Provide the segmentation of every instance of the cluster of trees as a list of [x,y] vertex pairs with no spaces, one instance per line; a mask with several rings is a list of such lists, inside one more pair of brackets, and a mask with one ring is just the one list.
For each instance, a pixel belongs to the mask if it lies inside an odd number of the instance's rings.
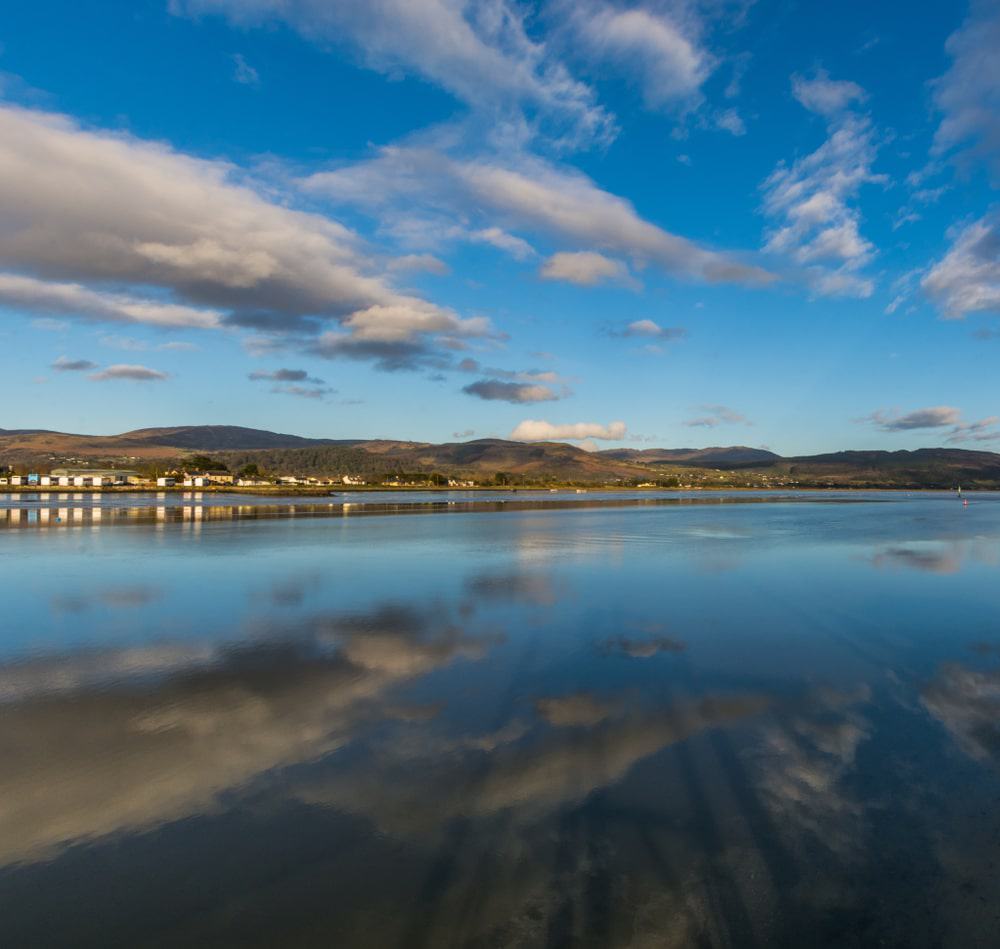
[[272,472],[305,476],[322,476],[334,474],[347,474],[367,480],[382,481],[394,470],[398,468],[397,460],[361,450],[339,446],[318,446],[309,448],[275,449],[218,453],[230,470],[239,471],[253,464],[259,472]]

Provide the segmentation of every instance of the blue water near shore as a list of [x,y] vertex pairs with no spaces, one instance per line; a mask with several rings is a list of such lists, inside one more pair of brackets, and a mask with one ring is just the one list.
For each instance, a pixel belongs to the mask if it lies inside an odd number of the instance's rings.
[[595,494],[433,497],[430,516],[400,516],[390,507],[420,498],[359,495],[386,515],[358,517],[328,507],[346,500],[156,496],[0,498],[0,573],[4,611],[0,645],[0,935],[3,945],[462,946],[963,946],[991,944],[1000,911],[1000,496],[890,493],[644,495],[641,506]]

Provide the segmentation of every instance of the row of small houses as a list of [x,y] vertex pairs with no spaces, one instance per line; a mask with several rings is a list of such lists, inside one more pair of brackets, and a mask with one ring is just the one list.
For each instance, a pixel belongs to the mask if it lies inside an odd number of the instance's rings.
[[[154,479],[144,477],[135,471],[114,469],[99,470],[95,469],[54,469],[48,474],[12,475],[8,478],[0,478],[0,483],[13,486],[64,487],[89,487],[94,488],[133,485],[153,485]],[[181,476],[164,476],[155,478],[155,484],[160,487],[171,487],[178,484],[194,487],[240,483],[229,471],[212,471],[208,472],[185,473]]]
[[[141,475],[136,471],[113,469],[54,469],[48,474],[12,475],[8,477],[0,477],[0,485],[43,487],[79,487],[95,488],[132,485],[152,485],[154,480]],[[238,478],[229,471],[215,470],[162,476],[155,478],[155,486],[160,487],[208,487],[216,485],[260,486],[273,483],[262,479]],[[365,485],[365,481],[347,474],[337,480],[285,476],[277,479],[278,483],[287,485],[310,484],[314,485],[340,483],[347,485]]]

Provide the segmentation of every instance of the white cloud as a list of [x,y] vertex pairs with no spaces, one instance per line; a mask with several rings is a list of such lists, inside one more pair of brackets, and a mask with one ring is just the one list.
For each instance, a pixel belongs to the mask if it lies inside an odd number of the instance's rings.
[[236,168],[225,163],[192,158],[165,146],[114,133],[86,131],[64,116],[0,106],[0,203],[5,213],[0,246],[0,300],[38,312],[81,315],[91,319],[213,329],[225,324],[259,327],[270,333],[316,331],[323,322],[353,322],[369,339],[379,334],[375,322],[383,314],[390,324],[380,335],[406,335],[404,313],[413,315],[410,334],[433,334],[437,325],[452,333],[469,334],[485,324],[481,317],[468,322],[428,302],[397,291],[383,276],[369,272],[371,259],[353,232],[323,215],[293,210],[266,198],[242,181]]
[[767,283],[771,276],[758,268],[743,264],[723,254],[710,251],[643,220],[625,199],[601,190],[583,175],[535,160],[526,160],[524,167],[516,169],[485,162],[467,162],[458,167],[458,178],[479,200],[492,204],[496,211],[555,234],[595,247],[627,254],[658,265],[670,272],[717,282]]
[[525,420],[518,424],[509,436],[512,440],[523,441],[576,440],[588,439],[611,440],[623,440],[627,434],[627,427],[623,421],[615,421],[605,425],[589,422],[584,422],[565,424],[555,424],[540,420]]
[[588,251],[579,252],[560,252],[553,255],[544,262],[539,272],[544,279],[565,281],[582,286],[592,286],[606,282],[633,283],[627,267],[622,261],[609,258],[599,253]]
[[470,241],[489,244],[509,254],[517,260],[526,260],[536,256],[536,251],[528,242],[497,227],[493,226],[470,232],[466,235]]
[[522,7],[507,0],[480,0],[474,4],[447,0],[371,0],[365,3],[301,0],[173,0],[172,10],[193,15],[220,14],[241,25],[248,26],[284,21],[308,39],[323,45],[348,43],[358,50],[367,67],[392,75],[402,71],[421,76],[488,116],[523,109],[547,120],[556,136],[582,142],[607,139],[614,127],[609,115],[595,103],[591,89],[573,78],[563,64],[555,60],[547,46],[527,36]]
[[55,313],[95,320],[144,324],[164,327],[215,328],[221,325],[223,314],[217,310],[167,303],[122,294],[91,290],[80,284],[47,281],[10,273],[0,273],[0,303],[42,313]]
[[620,335],[635,337],[643,337],[663,339],[678,339],[684,337],[687,331],[681,327],[662,327],[654,321],[649,319],[644,319],[630,322]]
[[438,258],[430,254],[407,254],[393,259],[389,265],[389,269],[395,271],[425,271],[436,275],[443,276],[450,273],[450,267]]
[[746,127],[742,118],[739,114],[736,109],[731,108],[717,113],[714,120],[717,128],[730,132],[733,135],[738,137],[746,134]]
[[821,295],[870,296],[874,289],[873,280],[857,273],[876,255],[875,246],[860,233],[861,214],[852,204],[865,184],[886,182],[886,177],[871,171],[877,152],[876,135],[869,119],[847,109],[862,93],[853,83],[833,82],[823,75],[811,81],[793,76],[793,89],[802,103],[828,117],[828,138],[817,150],[789,165],[782,162],[763,183],[764,212],[777,222],[768,233],[764,251],[786,257],[801,270],[813,291]]
[[702,99],[701,87],[715,67],[716,60],[701,44],[697,35],[701,26],[692,15],[682,16],[683,7],[671,10],[638,4],[623,8],[601,0],[575,0],[557,7],[559,17],[570,34],[569,43],[576,54],[597,63],[610,64],[635,81],[641,89],[646,107],[657,110],[684,111],[697,106]]
[[165,381],[169,376],[165,373],[139,364],[115,364],[89,376],[90,380],[99,381],[123,380],[138,381]]
[[64,355],[57,358],[51,366],[52,369],[65,372],[85,371],[97,368],[97,364],[85,359],[78,359],[74,360]]
[[831,272],[818,269],[811,275],[812,289],[821,296],[845,296],[860,299],[868,299],[873,293],[875,288],[874,281],[869,278],[856,275],[842,269]]
[[826,117],[831,117],[846,110],[855,102],[862,103],[868,97],[862,87],[851,81],[830,79],[829,75],[825,70],[819,69],[811,80],[799,75],[792,76],[792,92],[797,101],[806,108]]
[[946,255],[931,267],[921,281],[921,287],[943,310],[945,316],[954,319],[963,318],[967,313],[1000,310],[1000,214],[994,212],[958,230]]
[[381,149],[375,158],[350,167],[312,175],[301,182],[307,191],[372,209],[384,217],[404,202],[408,219],[423,213],[423,218],[485,216],[487,226],[546,234],[585,250],[615,253],[658,266],[670,274],[713,282],[730,282],[759,285],[771,282],[774,276],[729,254],[709,250],[642,219],[629,201],[603,190],[578,171],[523,154],[504,158],[453,159],[437,148],[392,146]]
[[479,361],[470,357],[466,357],[457,364],[456,369],[462,372],[481,374],[493,378],[534,383],[556,383],[562,381],[557,372],[550,370],[511,370],[495,367],[482,366]]
[[966,423],[959,423],[947,437],[948,443],[958,443],[970,441],[993,441],[1000,440],[1000,416],[989,416],[974,422]]
[[952,406],[934,406],[901,414],[897,411],[877,410],[869,415],[855,420],[860,423],[871,424],[883,432],[904,432],[950,428],[946,438],[947,443],[958,443],[972,441],[992,441],[1000,439],[1000,416],[989,416],[974,422],[965,422],[959,409]]
[[0,110],[0,156],[5,168],[0,180],[0,200],[6,209],[7,225],[0,234],[0,258],[7,266],[23,269],[50,280],[85,274],[91,279],[161,286],[203,304],[230,308],[255,306],[294,312],[307,310],[347,312],[390,295],[383,284],[358,272],[354,237],[346,228],[321,216],[294,211],[266,201],[248,187],[231,182],[236,170],[223,163],[193,159],[163,146],[112,134],[85,131],[65,117],[6,107]]
[[995,177],[1000,180],[1000,60],[997,55],[1000,44],[1000,11],[995,4],[980,0],[971,4],[972,12],[959,29],[948,38],[945,48],[953,60],[950,69],[933,84],[935,106],[944,114],[934,138],[934,152],[938,155],[960,148],[966,148],[965,160],[979,158],[986,161]]
[[234,66],[233,73],[233,80],[239,84],[255,86],[260,84],[259,75],[256,69],[247,62],[242,54],[237,53],[232,56]]
[[494,379],[483,379],[465,386],[461,391],[487,401],[501,401],[517,404],[533,403],[559,400],[560,395],[548,385],[533,383],[523,383]]
[[951,406],[937,406],[917,410],[901,415],[883,410],[878,410],[860,421],[870,422],[883,431],[890,432],[906,431],[954,426],[961,422],[961,413],[959,409]]
[[344,325],[359,340],[391,342],[412,340],[421,334],[446,334],[450,336],[486,337],[490,334],[490,321],[484,317],[460,318],[452,311],[417,300],[412,300],[389,305],[377,304],[354,313],[344,321]]

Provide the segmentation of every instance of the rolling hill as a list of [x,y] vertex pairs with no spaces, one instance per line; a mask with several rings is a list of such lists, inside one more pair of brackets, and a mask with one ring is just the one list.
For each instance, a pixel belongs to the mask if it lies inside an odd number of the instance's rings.
[[825,480],[854,485],[865,483],[921,487],[932,486],[949,487],[959,484],[970,485],[992,483],[1000,484],[1000,454],[983,451],[943,448],[930,448],[908,451],[846,451],[817,455],[781,459],[774,467],[786,471],[791,479]]
[[146,428],[109,436],[82,435],[35,429],[0,429],[0,463],[43,470],[62,465],[114,465],[131,467],[180,465],[191,454],[211,455],[234,470],[251,463],[270,473],[307,475],[352,474],[376,481],[399,473],[434,473],[487,480],[501,471],[516,481],[541,483],[547,481],[583,482],[652,481],[667,484],[766,486],[775,485],[866,487],[1000,487],[1000,453],[952,448],[929,448],[910,451],[850,451],[786,458],[766,450],[741,446],[665,449],[617,449],[592,452],[561,442],[529,443],[490,438],[440,444],[386,439],[334,439],[312,438],[243,427],[214,425]]
[[122,458],[145,459],[168,458],[187,451],[210,452],[225,450],[249,450],[275,448],[291,448],[337,444],[335,440],[310,438],[236,426],[217,426],[212,425],[138,429],[117,435],[99,436],[64,433],[40,429],[0,430],[0,460],[16,461],[53,456],[68,458]]
[[609,459],[647,465],[667,465],[732,469],[753,466],[767,465],[780,460],[781,456],[767,450],[740,446],[710,447],[700,449],[683,448],[675,449],[617,449],[598,452],[601,456]]
[[334,445],[336,441],[329,439],[317,439],[237,426],[188,426],[173,428],[151,428],[132,431],[114,437],[123,443],[167,446],[187,450],[200,451],[247,450],[258,449],[307,447],[313,445]]

